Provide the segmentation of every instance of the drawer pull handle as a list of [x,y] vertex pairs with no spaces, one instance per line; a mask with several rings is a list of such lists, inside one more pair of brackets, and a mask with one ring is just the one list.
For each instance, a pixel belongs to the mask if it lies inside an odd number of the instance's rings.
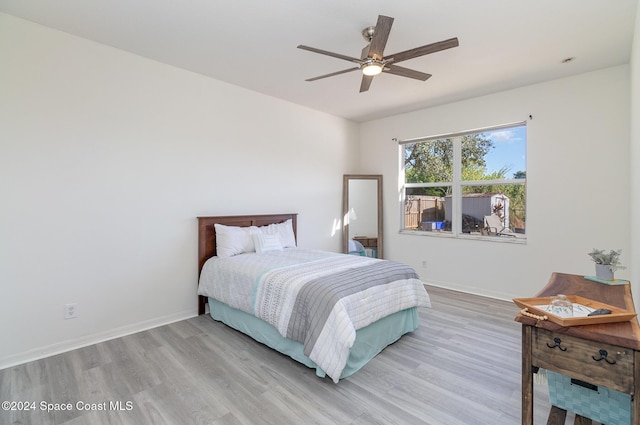
[[557,347],[558,348],[562,351],[566,351],[567,349],[566,347],[562,347],[561,344],[561,340],[559,337],[555,337],[553,341],[554,341],[554,345],[550,345],[549,343],[545,344],[550,348],[553,349]]
[[608,359],[607,356],[608,356],[608,352],[606,350],[602,349],[600,351],[599,349],[600,358],[596,358],[595,356],[592,356],[593,360],[598,361],[605,360],[607,363],[612,365],[616,363],[616,362],[614,359],[613,361]]

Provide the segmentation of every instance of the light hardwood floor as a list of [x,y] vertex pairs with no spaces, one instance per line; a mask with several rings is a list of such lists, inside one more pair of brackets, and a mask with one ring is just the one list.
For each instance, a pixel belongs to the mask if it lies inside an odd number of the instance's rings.
[[[521,371],[520,325],[513,320],[518,310],[513,303],[429,287],[433,308],[420,311],[421,327],[387,348],[360,371],[336,385],[329,379],[320,379],[309,369],[206,316],[201,316],[0,371],[0,401],[35,403],[35,410],[21,412],[0,410],[0,424],[181,424],[235,425],[240,424],[343,424],[516,425],[520,423]],[[545,385],[536,386],[536,425],[545,423],[549,409]],[[73,405],[70,411],[56,410],[46,413],[41,402]],[[78,410],[78,402],[107,410],[89,411]]]

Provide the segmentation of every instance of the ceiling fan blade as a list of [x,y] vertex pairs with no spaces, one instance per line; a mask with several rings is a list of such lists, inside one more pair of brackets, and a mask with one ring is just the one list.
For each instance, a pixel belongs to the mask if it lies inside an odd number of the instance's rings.
[[394,65],[386,65],[382,72],[384,72],[395,75],[416,79],[418,80],[425,81],[433,75],[425,73],[406,68]]
[[360,59],[344,55],[323,50],[303,45],[298,45],[297,48],[329,56],[360,64],[362,62]]
[[361,54],[361,60],[363,61],[367,59],[368,58],[369,50],[370,45],[368,44],[362,49]]
[[304,80],[307,81],[314,81],[325,78],[346,73],[361,69],[358,67],[354,67],[356,68],[351,68],[331,73],[308,79]]
[[390,17],[379,15],[378,19],[370,45],[369,50],[368,57],[380,60],[383,58],[383,52],[387,42],[394,19]]
[[384,58],[386,60],[393,59],[394,64],[395,63],[429,54],[444,50],[451,48],[458,47],[459,43],[457,38],[453,38],[426,45],[390,55]]
[[361,93],[369,90],[369,88],[373,79],[373,76],[371,76],[363,75],[359,93],[360,92]]

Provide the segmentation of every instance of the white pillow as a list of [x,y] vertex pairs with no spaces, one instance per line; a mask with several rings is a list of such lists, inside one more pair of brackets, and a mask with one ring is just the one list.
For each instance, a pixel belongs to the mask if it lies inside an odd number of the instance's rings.
[[257,227],[254,226],[248,227],[228,226],[219,224],[214,224],[216,235],[216,246],[217,256],[222,258],[255,251],[255,246],[251,234],[257,231]]
[[296,244],[295,235],[293,231],[292,220],[293,219],[289,219],[282,223],[270,224],[259,228],[263,234],[269,235],[278,234],[282,248],[295,248]]
[[259,254],[270,251],[281,251],[283,248],[281,244],[279,234],[265,234],[261,232],[257,232],[252,235],[256,251]]

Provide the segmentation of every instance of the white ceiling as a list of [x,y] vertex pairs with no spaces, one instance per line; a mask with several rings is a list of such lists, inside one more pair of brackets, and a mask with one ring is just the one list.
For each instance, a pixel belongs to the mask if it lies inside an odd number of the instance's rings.
[[[242,87],[355,121],[364,121],[629,62],[638,0],[314,0],[0,0],[0,11],[168,64],[195,72]],[[426,82],[385,74],[375,77],[369,92],[359,93],[361,73],[353,72],[313,82],[303,81],[308,78],[352,67],[352,63],[295,48],[299,43],[357,58],[366,43],[360,34],[362,29],[375,24],[379,14],[396,18],[384,53],[389,54],[458,36],[460,47],[403,62],[401,66],[432,74]],[[573,61],[563,64],[562,59],[576,57]]]

